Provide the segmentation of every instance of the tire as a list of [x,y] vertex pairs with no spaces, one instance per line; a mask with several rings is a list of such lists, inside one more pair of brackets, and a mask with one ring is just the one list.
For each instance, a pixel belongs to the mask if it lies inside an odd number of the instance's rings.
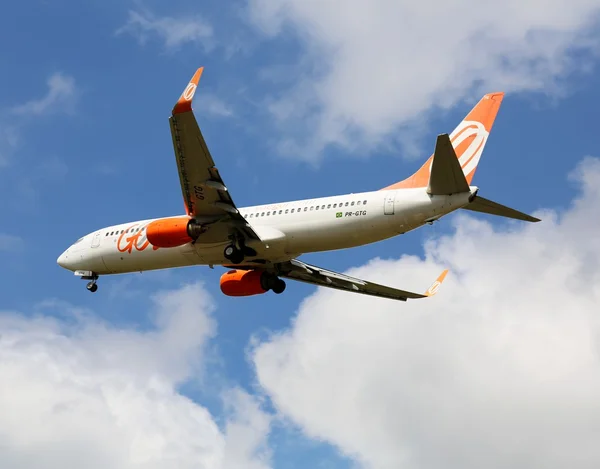
[[281,279],[277,279],[272,288],[272,291],[276,294],[280,294],[284,292],[286,288],[286,282]]
[[234,264],[239,264],[243,261],[245,257],[243,253],[232,245],[228,245],[224,250],[224,257],[230,261]]

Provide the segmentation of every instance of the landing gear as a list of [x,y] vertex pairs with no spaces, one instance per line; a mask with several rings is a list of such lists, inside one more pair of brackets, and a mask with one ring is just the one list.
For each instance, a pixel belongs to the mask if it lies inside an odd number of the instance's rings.
[[277,278],[277,280],[271,289],[276,294],[280,294],[284,292],[286,288],[286,282],[279,278]]
[[246,257],[253,257],[257,255],[257,252],[253,249],[245,245],[244,239],[240,237],[241,238],[236,239],[236,236],[231,236],[232,243],[224,249],[224,257],[230,261],[234,264],[239,264],[243,262]]
[[264,272],[261,282],[264,289],[267,290],[272,290],[275,294],[279,294],[283,293],[286,287],[286,283],[281,279],[274,274]]
[[90,271],[84,271],[82,272],[81,273],[81,278],[85,280],[90,280],[87,284],[86,286],[87,290],[93,293],[96,292],[98,288],[97,281],[99,277],[98,275]]
[[230,261],[234,264],[239,264],[243,261],[245,257],[243,252],[234,245],[233,244],[228,246],[224,249],[224,257]]

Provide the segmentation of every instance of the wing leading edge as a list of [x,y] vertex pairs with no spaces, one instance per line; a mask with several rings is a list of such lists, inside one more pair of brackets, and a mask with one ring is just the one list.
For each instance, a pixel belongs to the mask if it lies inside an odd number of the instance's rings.
[[281,266],[278,273],[282,277],[329,288],[341,290],[367,295],[403,301],[407,301],[407,299],[419,299],[434,296],[438,291],[448,272],[447,269],[443,271],[432,285],[422,294],[397,289],[360,279],[311,265],[295,259]]
[[239,212],[218,170],[207,146],[192,110],[192,101],[203,71],[202,66],[196,72],[176,103],[169,118],[173,143],[186,213],[190,216],[200,221],[226,221],[230,229],[224,230],[222,235],[226,240],[230,230],[239,230],[247,239],[261,240]]

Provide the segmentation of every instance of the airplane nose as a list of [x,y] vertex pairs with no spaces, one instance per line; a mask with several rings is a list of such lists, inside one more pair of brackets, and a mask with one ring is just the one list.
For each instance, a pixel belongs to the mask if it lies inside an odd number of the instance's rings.
[[61,267],[68,269],[68,250],[67,250],[61,254],[57,259],[57,264]]

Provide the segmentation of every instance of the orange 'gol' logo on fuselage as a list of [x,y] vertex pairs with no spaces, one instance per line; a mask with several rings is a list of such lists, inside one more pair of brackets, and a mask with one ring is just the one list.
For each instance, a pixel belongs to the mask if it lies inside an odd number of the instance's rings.
[[[146,237],[144,229],[146,227],[141,227],[138,231],[134,231],[138,224],[134,224],[125,230],[120,236],[117,243],[117,249],[121,252],[125,252],[132,253],[134,248],[138,251],[144,251],[150,244]],[[160,249],[156,246],[153,246],[153,250]]]

